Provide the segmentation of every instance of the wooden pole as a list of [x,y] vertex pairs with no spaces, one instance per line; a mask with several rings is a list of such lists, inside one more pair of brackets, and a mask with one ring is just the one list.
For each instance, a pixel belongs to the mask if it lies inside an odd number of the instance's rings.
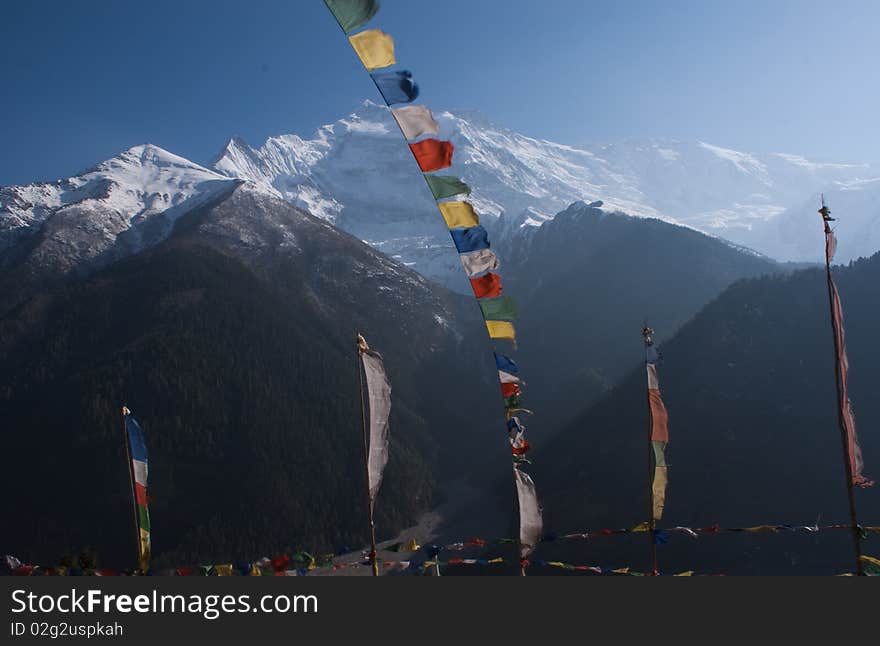
[[[654,511],[653,484],[654,460],[652,439],[653,423],[649,389],[646,385],[646,397],[648,417],[648,488],[649,494],[648,498],[649,502],[649,531],[651,563],[651,575],[659,575],[657,550],[654,533],[655,529]],[[646,377],[647,375],[647,353],[648,341],[654,331],[647,326],[647,322],[645,321],[642,332],[643,337],[645,344],[645,357]]]
[[859,576],[865,576],[861,556],[860,534],[854,493],[852,481],[852,468],[850,461],[848,446],[848,435],[843,417],[843,408],[845,404],[841,388],[841,368],[839,360],[840,354],[838,323],[835,316],[833,279],[831,272],[831,258],[828,252],[828,235],[832,233],[829,225],[830,209],[825,205],[823,196],[822,207],[818,212],[823,216],[826,238],[826,282],[829,300],[829,304],[835,356],[834,357],[838,423],[841,434],[846,483],[852,531],[857,567],[856,571]]
[[[356,359],[357,365],[362,425],[364,457],[364,470],[366,486],[368,519],[371,543],[370,561],[373,577],[378,576],[378,569],[375,530],[373,515],[372,500],[370,493],[369,480],[369,438],[366,420],[365,405],[363,391],[364,391],[363,382],[362,359],[363,351],[359,343]],[[360,337],[359,333],[356,338]]]
[[129,409],[123,405],[122,411],[123,415],[123,433],[129,476],[134,516],[134,524],[135,542],[137,558],[137,569],[140,570],[141,562],[141,547],[139,521],[138,508],[136,495],[135,480],[131,455],[130,441],[127,428],[126,418],[130,413]]

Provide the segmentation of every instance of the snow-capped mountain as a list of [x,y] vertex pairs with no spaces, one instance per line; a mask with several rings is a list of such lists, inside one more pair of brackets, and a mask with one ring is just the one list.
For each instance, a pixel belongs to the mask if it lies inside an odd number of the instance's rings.
[[[44,268],[64,273],[85,264],[112,260],[156,243],[168,235],[176,218],[233,188],[239,181],[217,173],[150,144],[144,144],[132,148],[79,175],[52,183],[44,183],[0,188],[0,254],[17,246],[27,246],[29,259]],[[0,267],[9,260],[10,256],[0,255]]]
[[[837,221],[834,225],[839,243],[835,261],[844,262],[861,257],[869,257],[880,249],[880,177],[864,179],[839,180],[824,189],[824,197]],[[775,257],[780,260],[809,260],[818,262],[823,259],[824,247],[824,235],[820,217],[817,212],[821,202],[821,193],[817,190],[801,197],[793,206],[774,218],[757,224],[743,239],[745,244],[758,248],[772,249]]]
[[[0,268],[18,267],[27,276],[38,269],[62,274],[83,267],[99,266],[165,239],[177,218],[196,207],[223,197],[244,179],[255,190],[284,199],[358,237],[389,256],[456,290],[469,291],[444,225],[387,108],[368,101],[352,115],[320,128],[310,139],[292,133],[270,138],[257,149],[238,138],[231,139],[209,169],[148,144],[137,146],[77,176],[56,182],[0,188]],[[603,145],[569,146],[526,136],[494,124],[478,113],[436,113],[442,136],[456,145],[455,162],[449,173],[460,175],[473,189],[471,198],[498,247],[506,246],[505,238],[526,236],[575,201],[603,201],[605,210],[675,222],[744,245],[781,260],[820,261],[822,249],[814,219],[819,192],[825,192],[836,215],[840,216],[838,262],[868,254],[880,247],[880,169],[854,164],[818,163],[790,154],[751,155],[702,142],[666,140],[625,141]]]
[[[880,171],[863,164],[816,163],[792,154],[753,155],[706,143],[669,140],[625,141],[607,145],[571,146],[528,137],[492,123],[479,114],[445,112],[434,114],[441,126],[441,137],[450,139],[457,147],[451,173],[460,175],[473,189],[471,200],[495,236],[524,233],[550,219],[574,201],[603,200],[606,209],[683,224],[754,248],[773,257],[814,261],[816,254],[805,242],[801,256],[790,258],[766,223],[820,191],[853,184],[880,175]],[[361,109],[345,118],[321,128],[309,139],[287,134],[269,139],[257,149],[238,138],[231,139],[212,166],[219,172],[252,181],[348,231],[433,278],[459,289],[463,284],[451,246],[427,189],[416,179],[418,172],[387,109],[367,100]],[[847,249],[847,235],[841,232],[841,260],[857,254],[854,247]]]

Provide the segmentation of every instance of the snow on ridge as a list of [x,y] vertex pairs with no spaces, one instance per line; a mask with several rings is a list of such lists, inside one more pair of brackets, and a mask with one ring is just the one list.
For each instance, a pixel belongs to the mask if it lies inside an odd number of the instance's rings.
[[[128,247],[137,250],[145,243],[141,226],[161,215],[162,223],[151,228],[151,236],[166,236],[176,218],[235,185],[237,181],[151,144],[140,144],[100,163],[79,175],[54,182],[0,188],[0,250],[10,247],[22,237],[51,220],[52,227],[40,245],[60,248],[49,255],[61,266],[72,265],[84,259],[95,257],[114,244],[117,238],[124,234]],[[85,238],[81,245],[65,243],[65,236],[71,240]]]
[[718,157],[734,164],[740,170],[748,174],[757,173],[764,175],[768,174],[766,165],[750,154],[717,146],[700,141],[698,145],[704,149],[709,151]]

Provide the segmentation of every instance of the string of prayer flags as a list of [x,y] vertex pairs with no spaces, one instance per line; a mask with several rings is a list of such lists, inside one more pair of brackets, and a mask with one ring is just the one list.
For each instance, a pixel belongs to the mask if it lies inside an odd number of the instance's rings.
[[[488,234],[472,204],[462,200],[441,201],[461,195],[469,195],[472,189],[456,176],[432,174],[452,166],[455,147],[451,141],[436,139],[441,127],[426,106],[391,107],[400,104],[411,103],[418,97],[418,88],[410,72],[402,70],[377,70],[396,63],[393,39],[380,30],[369,29],[349,36],[350,43],[366,68],[394,118],[438,206],[481,309],[489,337],[493,340],[510,340],[516,348],[516,334],[513,322],[518,316],[513,299],[503,295],[498,259],[490,249]],[[521,518],[533,522],[534,510],[539,509],[532,479],[519,469],[525,462],[523,455],[529,448],[519,424],[519,431],[511,441]],[[364,25],[375,15],[377,7],[352,0],[327,4],[346,34]],[[521,410],[521,380],[502,379],[501,386],[507,422]]]

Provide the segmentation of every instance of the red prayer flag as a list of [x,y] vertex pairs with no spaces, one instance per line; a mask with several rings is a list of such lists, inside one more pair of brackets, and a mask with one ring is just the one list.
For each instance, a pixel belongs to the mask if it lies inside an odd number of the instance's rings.
[[427,172],[437,171],[450,166],[452,162],[454,147],[451,142],[431,138],[415,143],[409,145],[422,171]]
[[669,442],[668,423],[668,414],[664,404],[659,390],[653,389],[649,389],[649,394],[652,428],[651,441]]
[[273,558],[271,562],[273,569],[277,572],[285,570],[291,559],[285,554]]
[[502,383],[501,386],[502,396],[506,399],[513,396],[521,394],[521,390],[517,384],[513,383]]
[[135,483],[135,488],[137,505],[145,507],[148,505],[148,501],[146,492],[146,488],[140,483]]
[[497,274],[490,272],[480,277],[471,279],[470,280],[471,285],[476,298],[492,298],[501,296],[502,290],[501,277]]

